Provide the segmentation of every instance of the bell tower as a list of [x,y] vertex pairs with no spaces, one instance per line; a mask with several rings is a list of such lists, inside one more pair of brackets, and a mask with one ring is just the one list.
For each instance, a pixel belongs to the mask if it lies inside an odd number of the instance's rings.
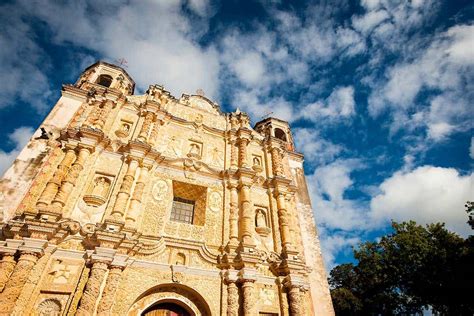
[[117,66],[102,61],[98,61],[85,69],[75,84],[75,87],[86,90],[94,89],[96,91],[113,90],[117,90],[127,96],[132,95],[135,87],[135,83],[125,70]]
[[255,124],[255,130],[262,134],[266,137],[282,143],[286,149],[290,151],[294,151],[294,146],[293,139],[289,125],[286,121],[271,117],[269,117]]

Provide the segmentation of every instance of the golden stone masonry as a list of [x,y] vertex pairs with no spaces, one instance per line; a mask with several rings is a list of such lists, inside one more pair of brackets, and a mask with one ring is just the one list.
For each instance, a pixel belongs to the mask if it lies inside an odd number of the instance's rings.
[[86,69],[74,85],[64,84],[61,98],[0,181],[0,212],[2,227],[0,238],[0,315],[254,315],[258,316],[295,315],[334,315],[303,169],[303,156],[295,150],[288,122],[268,117],[251,128],[248,114],[238,111],[223,114],[218,105],[202,95],[182,95],[178,100],[160,85],[151,85],[144,95],[133,95],[135,82],[121,67],[98,61]]

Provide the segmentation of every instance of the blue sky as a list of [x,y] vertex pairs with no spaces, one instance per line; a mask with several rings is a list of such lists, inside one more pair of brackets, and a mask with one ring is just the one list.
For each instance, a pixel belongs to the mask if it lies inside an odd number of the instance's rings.
[[306,157],[305,166],[327,267],[352,259],[351,247],[362,241],[375,239],[389,230],[390,220],[415,220],[420,223],[446,222],[448,228],[466,237],[469,233],[463,204],[474,196],[474,177],[472,173],[474,158],[473,122],[474,80],[474,5],[468,1],[400,1],[376,0],[350,1],[210,1],[202,0],[176,1],[3,1],[0,10],[0,82],[0,113],[1,121],[0,168],[2,172],[12,161],[59,97],[61,84],[74,82],[84,68],[99,59],[113,62],[122,57],[128,60],[128,71],[136,81],[138,93],[145,91],[150,84],[162,84],[176,96],[202,89],[227,112],[239,107],[250,114],[254,123],[269,113],[290,122],[298,148]]

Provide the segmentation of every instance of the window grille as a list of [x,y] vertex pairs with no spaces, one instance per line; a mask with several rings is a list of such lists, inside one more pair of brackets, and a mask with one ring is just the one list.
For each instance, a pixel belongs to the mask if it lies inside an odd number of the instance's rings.
[[170,219],[173,221],[181,222],[191,224],[193,224],[194,210],[195,202],[191,200],[188,200],[177,197],[174,197],[172,211],[171,209],[171,214]]

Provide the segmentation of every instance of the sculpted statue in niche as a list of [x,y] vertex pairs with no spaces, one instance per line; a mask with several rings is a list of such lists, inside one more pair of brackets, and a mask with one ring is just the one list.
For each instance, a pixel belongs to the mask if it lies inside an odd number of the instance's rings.
[[109,190],[110,184],[110,180],[104,177],[97,177],[94,182],[94,187],[92,191],[92,195],[100,196],[106,198]]
[[89,187],[88,194],[85,195],[83,199],[88,205],[95,206],[99,206],[105,203],[108,196],[109,191],[111,184],[111,180],[104,176],[98,175],[94,180],[91,186]]
[[252,159],[253,164],[252,169],[257,172],[261,172],[263,169],[261,159],[261,157],[257,156],[253,156],[253,161]]
[[39,315],[42,316],[59,316],[61,312],[61,304],[58,300],[54,299],[46,299],[39,304],[37,310]]
[[191,143],[190,144],[190,148],[188,152],[187,156],[190,157],[198,159],[201,159],[201,145],[197,143],[193,142]]
[[263,209],[256,209],[255,225],[257,233],[261,235],[262,236],[268,236],[269,232],[271,231],[267,222],[267,218],[266,211]]
[[185,265],[186,261],[186,256],[182,253],[178,253],[176,254],[175,265]]
[[126,122],[122,121],[119,129],[116,130],[115,133],[118,137],[127,137],[130,133],[131,127],[131,123]]

